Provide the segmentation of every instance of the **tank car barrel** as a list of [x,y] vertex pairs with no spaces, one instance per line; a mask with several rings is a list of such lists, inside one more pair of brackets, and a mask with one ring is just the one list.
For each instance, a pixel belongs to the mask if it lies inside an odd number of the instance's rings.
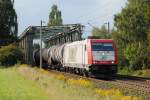
[[[43,48],[42,51],[42,59],[43,61],[48,63],[49,65],[53,65],[62,64],[63,56],[63,51],[65,44],[61,45],[53,46],[47,49],[48,48]],[[39,50],[35,50],[33,56],[34,56],[34,60],[37,66],[38,64],[39,66],[40,56],[40,52],[39,51],[41,50],[37,49]]]
[[48,54],[49,55],[49,59],[50,57],[51,59],[54,65],[55,64],[62,64],[63,55],[63,51],[65,44],[64,45],[60,45],[51,47]]
[[[40,60],[40,49],[35,49],[37,50],[34,50],[33,54],[33,58],[36,65],[37,66],[39,66],[40,62],[39,64]],[[42,60],[43,62],[47,62],[48,61],[48,57],[46,53],[47,53],[47,49],[43,48],[45,49],[42,49]]]
[[48,54],[47,56],[48,49],[44,49],[46,48],[42,49],[42,58],[43,60],[48,61]]
[[40,62],[39,64],[40,60],[40,51],[41,50],[37,49],[33,51],[33,59],[36,66],[39,66]]

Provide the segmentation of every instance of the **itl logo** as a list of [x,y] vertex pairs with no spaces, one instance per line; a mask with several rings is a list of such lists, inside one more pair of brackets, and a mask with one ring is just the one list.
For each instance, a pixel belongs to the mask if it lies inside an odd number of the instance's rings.
[[103,60],[107,58],[107,55],[104,54],[106,53],[102,53],[102,55],[101,59],[103,59]]

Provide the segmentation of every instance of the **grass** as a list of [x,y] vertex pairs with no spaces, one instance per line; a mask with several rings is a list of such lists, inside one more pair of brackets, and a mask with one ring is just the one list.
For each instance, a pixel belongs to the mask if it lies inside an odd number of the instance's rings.
[[118,90],[116,89],[104,89],[96,88],[91,81],[83,79],[66,78],[64,75],[60,74],[49,73],[48,71],[37,69],[39,68],[30,68],[23,64],[21,68],[20,66],[18,72],[26,78],[34,82],[40,86],[41,88],[45,90],[45,92],[52,98],[49,100],[140,100],[140,98],[132,96],[126,96]]
[[134,72],[133,75],[134,76],[149,77],[150,79],[150,69],[147,69],[143,70],[139,70]]
[[31,68],[26,65],[21,65],[20,67],[6,68],[1,68],[0,71],[0,100],[140,100],[140,98],[133,96],[129,96],[131,95],[126,96],[120,91],[117,89],[106,89],[96,88],[92,82],[91,81],[80,78],[80,79],[69,78],[64,76],[65,75],[59,74],[49,73],[48,71],[37,69],[39,68]]
[[[89,87],[86,83],[83,83],[86,81],[83,81],[81,86],[77,86],[77,84],[75,85],[70,85],[73,84],[71,78],[70,80],[66,80],[66,79],[63,75],[59,75],[51,74],[46,71],[37,69],[38,68],[33,69],[24,67],[25,68],[20,68],[19,71],[20,73],[28,79],[29,79],[40,85],[41,87],[42,88],[48,93],[51,98],[50,100],[104,100],[102,99],[96,94],[95,94],[94,90],[93,92],[91,91],[92,87]],[[81,79],[77,81],[82,81]],[[83,84],[86,84],[86,85],[83,86]],[[76,81],[74,80],[73,80],[74,82]]]
[[26,79],[23,77],[18,73],[17,74],[16,68],[11,68],[3,69],[5,68],[1,69],[0,70],[0,100],[48,100],[48,97],[44,92],[38,85],[27,79]]
[[121,69],[123,70],[119,70],[119,74],[123,75],[127,75],[141,77],[145,77],[150,78],[150,69],[140,70],[134,71],[130,71],[126,69]]

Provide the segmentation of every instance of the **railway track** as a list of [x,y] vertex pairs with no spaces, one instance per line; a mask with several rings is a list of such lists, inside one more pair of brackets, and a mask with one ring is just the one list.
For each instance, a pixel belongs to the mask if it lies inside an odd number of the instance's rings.
[[86,79],[91,81],[95,84],[97,88],[104,88],[102,89],[114,88],[118,89],[124,92],[124,94],[129,95],[127,94],[131,94],[135,96],[135,95],[137,96],[141,96],[142,98],[142,100],[150,100],[150,79],[148,78],[135,77],[131,76],[118,75],[114,76],[110,79],[105,80],[107,79],[93,78],[89,78],[75,74],[63,72],[58,71],[54,70],[49,70],[49,72],[60,74],[63,74],[65,77],[70,78],[74,78],[76,79],[81,78]]
[[146,85],[150,85],[150,78],[138,77],[134,76],[122,75],[117,75],[116,78],[122,80],[122,79],[131,81],[132,82],[139,82]]
[[126,88],[131,91],[132,90],[134,90],[136,95],[140,95],[145,98],[143,99],[146,100],[150,100],[150,78],[146,78],[131,76],[121,75],[117,75],[115,79],[114,85],[115,84],[119,84],[124,86],[124,88]]
[[[92,80],[96,82],[96,83],[100,83],[107,84],[111,84],[111,87],[110,88],[115,88],[119,89],[124,92],[124,94],[128,95],[129,94],[135,95],[137,96],[141,96],[142,98],[142,100],[150,100],[150,84],[149,82],[150,80],[148,79],[139,78],[142,80],[135,80],[135,78],[130,79],[132,78],[128,77],[130,78],[125,77],[127,78],[121,77],[123,78],[119,77],[119,79],[117,75],[116,77],[113,77],[112,80],[106,80],[96,79],[90,78],[90,80]],[[100,86],[98,85],[100,88],[104,88],[101,85],[101,84],[100,85]],[[110,87],[106,87],[110,85],[108,85],[104,86],[107,88],[108,88]]]

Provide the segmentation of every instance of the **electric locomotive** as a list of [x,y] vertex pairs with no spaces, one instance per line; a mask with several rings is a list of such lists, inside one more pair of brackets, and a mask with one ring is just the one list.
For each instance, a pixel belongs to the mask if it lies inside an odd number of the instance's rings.
[[[86,40],[71,42],[73,43],[68,43],[61,45],[53,46],[47,49],[43,49],[42,52],[42,57],[47,63],[49,67],[54,67],[57,69],[62,69],[67,70],[67,71],[71,69],[72,70],[76,73],[82,73],[86,75],[100,76],[101,75],[109,75],[116,74],[117,72],[117,52],[115,44],[112,39],[86,39]],[[34,58],[36,62],[39,58],[40,57],[35,55],[39,54],[39,50],[37,54],[37,52],[34,53]]]
[[83,72],[87,72],[95,76],[102,75],[102,74],[107,75],[111,75],[116,73],[117,71],[117,57],[116,48],[114,43],[113,40],[109,39],[85,39],[87,40],[73,42],[73,43],[68,44],[64,47],[63,58],[63,67],[73,67],[75,69],[82,70]]

